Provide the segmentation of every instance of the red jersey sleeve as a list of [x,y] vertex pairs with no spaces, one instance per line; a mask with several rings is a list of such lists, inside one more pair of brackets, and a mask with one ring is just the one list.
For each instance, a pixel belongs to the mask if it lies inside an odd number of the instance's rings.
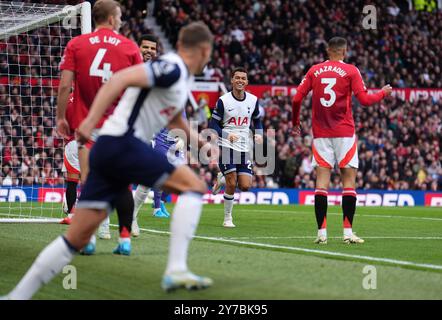
[[353,92],[359,101],[362,105],[367,106],[371,105],[380,101],[385,97],[384,91],[382,89],[374,94],[369,94],[366,88],[359,70],[356,66],[351,75],[351,88]]
[[309,93],[312,88],[312,81],[311,72],[311,68],[307,73],[306,75],[297,88],[297,91],[295,95],[292,100],[292,122],[294,126],[298,126],[299,122],[301,103],[304,97]]
[[367,91],[361,75],[359,69],[356,67],[355,66],[353,70],[351,73],[351,88],[355,96],[357,96],[360,92],[365,91]]
[[73,40],[72,40],[70,41],[69,41],[65,49],[64,54],[62,58],[59,66],[60,70],[69,70],[75,72],[76,70],[75,58],[73,46]]
[[137,65],[138,64],[143,63],[143,61],[141,53],[138,48],[137,46],[136,49],[133,55],[133,65]]

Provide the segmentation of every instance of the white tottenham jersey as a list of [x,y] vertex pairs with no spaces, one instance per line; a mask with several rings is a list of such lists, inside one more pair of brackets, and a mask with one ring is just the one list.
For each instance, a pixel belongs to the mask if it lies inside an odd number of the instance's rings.
[[[215,109],[211,117],[221,122],[223,135],[219,139],[219,146],[226,147],[242,152],[249,152],[253,144],[253,140],[250,138],[252,134],[250,130],[251,120],[259,118],[259,109],[258,98],[253,94],[246,92],[243,100],[239,100],[233,96],[233,92],[228,92],[219,98]],[[239,139],[233,143],[226,139],[231,132],[239,137]]]
[[180,56],[175,53],[168,53],[153,61],[146,62],[145,67],[149,82],[149,88],[128,87],[122,96],[114,112],[105,122],[100,131],[100,135],[118,136],[122,136],[129,133],[149,144],[155,134],[168,125],[173,118],[184,110],[191,84],[193,80]]

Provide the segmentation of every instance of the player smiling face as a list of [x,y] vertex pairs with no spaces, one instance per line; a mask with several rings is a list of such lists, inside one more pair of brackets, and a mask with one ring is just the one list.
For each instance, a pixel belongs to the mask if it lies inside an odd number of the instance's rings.
[[233,89],[240,92],[244,91],[246,86],[248,85],[248,79],[247,72],[243,71],[234,71],[234,72],[231,79],[231,84]]
[[152,41],[146,40],[142,40],[140,47],[140,48],[143,58],[144,61],[148,61],[156,57],[157,53],[157,43]]

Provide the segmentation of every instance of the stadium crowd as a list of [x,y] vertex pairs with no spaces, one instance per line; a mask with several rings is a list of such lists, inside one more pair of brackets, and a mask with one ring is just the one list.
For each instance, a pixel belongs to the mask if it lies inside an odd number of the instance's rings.
[[[367,86],[374,88],[390,83],[394,87],[442,87],[442,25],[436,22],[442,18],[442,10],[433,12],[409,10],[409,1],[371,1],[377,7],[377,29],[364,30],[362,25],[364,1],[298,1],[298,6],[292,1],[236,1],[232,2],[195,0],[168,0],[156,2],[155,15],[172,43],[176,42],[177,30],[190,21],[204,20],[216,35],[216,41],[212,62],[208,67],[204,77],[230,83],[230,70],[238,66],[245,66],[249,71],[250,84],[272,84],[277,85],[298,84],[310,66],[325,60],[325,42],[335,34],[345,35],[350,44],[347,62],[357,65],[364,77]],[[358,188],[440,190],[442,186],[442,174],[440,154],[441,128],[440,102],[431,101],[407,102],[392,99],[381,105],[368,108],[356,107],[354,113],[359,141],[360,169],[358,175]],[[311,166],[311,128],[309,103],[305,102],[302,115],[304,131],[302,137],[294,138],[290,136],[291,105],[289,97],[272,97],[268,94],[261,102],[265,111],[264,126],[267,130],[274,127],[277,156],[275,175],[263,177],[259,168],[255,168],[256,178],[253,184],[257,187],[287,187],[314,188],[314,172]],[[200,173],[210,184],[217,170],[215,164],[200,169]],[[334,174],[330,188],[339,188],[339,176]],[[195,120],[199,120],[199,115],[195,115]]]
[[[249,71],[250,84],[298,84],[310,66],[325,59],[325,42],[331,35],[340,34],[349,39],[350,47],[348,62],[359,66],[368,87],[380,87],[389,82],[394,87],[442,87],[442,39],[441,12],[424,12],[408,11],[408,6],[399,1],[373,1],[379,11],[378,30],[364,30],[361,26],[363,1],[298,1],[297,6],[291,1],[243,1],[165,0],[156,2],[154,13],[172,43],[176,41],[177,30],[187,22],[200,19],[206,22],[217,35],[212,61],[204,76],[230,83],[230,71],[236,66],[246,66]],[[50,76],[57,77],[60,52],[66,38],[41,28],[39,32],[25,38],[14,39],[19,44],[27,43],[33,46],[9,45],[7,56],[2,49],[0,56],[0,78],[10,75],[9,84],[0,86],[0,142],[1,162],[0,185],[62,184],[63,142],[56,137],[54,126],[56,90],[43,82]],[[357,188],[442,190],[441,145],[441,101],[422,101],[408,102],[397,99],[390,99],[379,105],[363,109],[355,100],[354,114],[357,130],[360,164],[357,181]],[[266,143],[273,143],[276,149],[276,168],[273,175],[263,176],[259,167],[255,167],[254,187],[283,187],[314,188],[315,174],[311,165],[311,124],[309,98],[304,101],[301,117],[303,131],[300,137],[290,136],[291,105],[289,96],[271,96],[268,92],[261,100],[264,128],[275,130],[275,134],[267,136]],[[123,25],[121,33],[135,40],[142,34],[149,32],[144,23],[144,13],[138,1],[126,0],[123,4]],[[218,168],[213,162],[210,166],[192,165],[211,186]],[[199,120],[202,129],[207,127],[205,116],[188,106],[187,111],[190,118]],[[24,78],[14,83],[11,75],[34,75],[40,83],[30,83]],[[339,176],[334,174],[330,188],[339,188]]]
[[[360,159],[357,181],[358,189],[413,190],[430,190],[434,191],[442,189],[441,145],[442,137],[442,101],[425,100],[410,102],[394,99],[389,99],[376,106],[362,107],[355,99],[353,111],[356,127],[356,134],[359,138],[358,145]],[[274,174],[266,176],[261,174],[262,170],[258,166],[254,167],[255,176],[254,187],[281,187],[314,188],[315,172],[312,167],[312,154],[311,111],[309,99],[305,99],[301,113],[302,134],[296,138],[291,133],[291,98],[287,96],[271,96],[267,92],[261,102],[264,115],[263,118],[264,128],[273,130],[267,132],[266,143],[273,143],[276,151],[276,166]],[[200,176],[211,184],[218,170],[215,163],[200,169]],[[337,171],[333,171],[330,189],[340,189],[340,179]],[[200,115],[193,112],[190,106],[186,109],[192,120],[200,121]],[[207,127],[204,123],[202,129]]]
[[202,20],[209,25],[216,36],[212,67],[209,72],[228,80],[233,66],[244,66],[251,71],[250,82],[256,84],[298,84],[309,67],[314,64],[326,60],[325,45],[327,40],[336,35],[346,36],[350,46],[347,61],[358,66],[365,77],[368,88],[381,87],[389,82],[393,87],[442,87],[441,67],[442,63],[442,26],[439,22],[442,18],[442,11],[432,12],[409,10],[407,1],[371,1],[370,4],[375,6],[377,16],[376,29],[364,29],[361,23],[364,17],[363,10],[366,1],[360,0],[354,1],[336,0],[332,1],[278,0],[271,1],[177,0],[167,0],[156,3],[155,15],[173,44],[176,40],[177,30],[190,21]]

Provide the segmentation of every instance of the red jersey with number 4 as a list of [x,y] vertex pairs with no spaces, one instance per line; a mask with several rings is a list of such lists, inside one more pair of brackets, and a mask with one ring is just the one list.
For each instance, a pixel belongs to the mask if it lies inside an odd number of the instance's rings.
[[[101,86],[115,73],[120,70],[143,62],[139,49],[135,43],[112,30],[107,28],[101,28],[91,33],[78,36],[69,41],[65,50],[64,55],[60,64],[60,70],[69,70],[75,73],[74,93],[75,108],[73,123],[69,124],[76,129],[87,114],[83,111],[89,110],[96,95]],[[98,124],[97,128],[101,127],[103,123],[112,112],[118,101],[115,101],[111,109],[110,107]]]
[[293,99],[293,125],[299,125],[299,116],[302,99],[312,90],[312,126],[314,138],[323,138],[352,137],[355,133],[355,127],[352,113],[351,96],[353,92],[360,102],[364,105],[369,105],[378,102],[384,98],[384,91],[381,90],[374,94],[368,94],[360,73],[356,66],[339,61],[328,61],[318,64],[311,67],[297,89],[297,92]]

